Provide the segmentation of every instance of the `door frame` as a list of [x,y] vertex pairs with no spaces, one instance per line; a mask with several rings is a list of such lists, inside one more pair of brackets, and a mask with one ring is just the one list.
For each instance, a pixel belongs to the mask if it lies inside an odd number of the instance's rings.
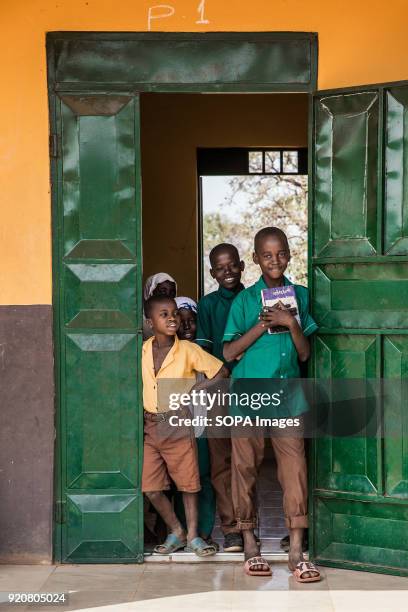
[[[219,32],[197,33],[95,32],[51,32],[46,35],[50,129],[49,139],[50,149],[52,224],[53,325],[54,343],[55,423],[53,541],[54,561],[62,561],[62,544],[61,537],[64,520],[61,449],[63,442],[61,432],[61,399],[64,395],[64,381],[61,375],[61,352],[60,329],[62,301],[63,297],[59,280],[62,257],[60,215],[62,203],[60,150],[61,146],[57,110],[57,94],[88,94],[108,93],[138,94],[143,92],[206,93],[218,92],[229,93],[281,93],[286,92],[307,93],[310,99],[309,127],[312,119],[312,95],[317,89],[318,53],[318,42],[317,33],[294,32]],[[228,56],[232,62],[237,51],[245,54],[249,45],[253,45],[259,75],[256,79],[240,78],[232,79],[223,73],[223,66],[228,65]],[[119,82],[107,78],[105,82],[94,78],[95,53],[99,62],[99,72],[112,64],[119,66],[121,61],[118,49],[139,68],[139,75]],[[295,62],[301,60],[300,46],[306,44],[310,50],[307,65],[309,76],[308,81],[284,79],[287,52]],[[163,63],[152,61],[149,79],[145,79],[140,71],[139,51],[143,50],[145,59],[149,64],[152,42],[162,53]],[[172,68],[178,75],[170,81],[166,76],[165,60],[168,52],[179,44],[177,58],[180,67]],[[205,48],[203,59],[214,70],[200,80],[190,79],[197,67],[197,53],[201,61],[201,49]],[[216,65],[218,48],[221,43],[230,48],[223,54],[227,61]],[[268,56],[269,62],[265,62],[265,52],[272,51],[273,45],[281,47],[276,54]],[[309,158],[309,192],[311,187],[312,154]],[[115,55],[106,55],[106,49],[110,46],[115,49]],[[309,231],[309,267],[311,254],[310,235]],[[77,57],[70,64],[70,52]],[[90,49],[92,57],[88,60],[86,54]],[[220,71],[219,78],[214,79],[214,73]],[[310,224],[311,219],[311,207],[308,202]],[[190,72],[189,80],[183,77],[186,73]],[[141,284],[141,270],[138,279]],[[84,51],[81,56],[81,44]],[[312,152],[310,139],[309,147]]]

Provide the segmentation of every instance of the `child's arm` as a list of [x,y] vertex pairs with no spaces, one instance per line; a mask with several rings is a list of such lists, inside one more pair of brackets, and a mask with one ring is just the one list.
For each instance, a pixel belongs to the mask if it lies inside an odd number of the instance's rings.
[[310,345],[308,340],[304,335],[302,329],[294,316],[288,311],[277,309],[271,309],[267,311],[263,310],[260,315],[260,320],[265,322],[267,328],[279,326],[283,326],[288,328],[291,334],[293,342],[297,351],[299,360],[303,362],[307,361],[310,355]]
[[223,343],[223,354],[224,358],[227,362],[231,362],[242,357],[246,349],[254,343],[264,333],[265,329],[263,322],[259,321],[253,327],[248,330],[245,315],[244,292],[241,292],[232,303],[224,332]]
[[297,351],[300,362],[307,361],[310,355],[310,348],[309,343],[297,321],[293,315],[286,311],[275,309],[266,312],[262,310],[260,314],[260,321],[254,325],[251,329],[238,339],[230,342],[225,342],[223,351],[224,357],[227,361],[235,359],[249,347],[271,327],[282,326],[288,327]]
[[253,327],[240,337],[238,339],[227,342],[224,343],[223,350],[224,359],[229,362],[241,357],[245,350],[250,346],[261,336],[262,336],[266,329],[266,325],[261,320],[253,326]]
[[188,343],[188,348],[190,355],[190,362],[189,366],[196,372],[200,372],[206,375],[207,378],[203,381],[197,383],[191,388],[194,390],[204,389],[210,386],[213,382],[224,378],[228,378],[229,374],[229,370],[223,365],[222,361],[211,355],[210,355],[202,348],[192,343]]
[[224,365],[222,365],[222,366],[215,376],[212,378],[211,378],[207,380],[213,381],[225,378],[228,378],[230,374],[229,369]]
[[217,373],[211,378],[207,378],[202,381],[198,382],[193,386],[191,390],[198,390],[205,389],[209,387],[216,381],[221,379],[228,378],[230,374],[229,370],[223,365]]

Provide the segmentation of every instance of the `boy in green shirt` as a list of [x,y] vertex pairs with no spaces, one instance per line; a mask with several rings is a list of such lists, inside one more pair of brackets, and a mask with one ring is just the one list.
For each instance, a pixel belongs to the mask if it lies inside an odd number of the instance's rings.
[[[318,328],[308,311],[308,290],[304,287],[295,285],[301,326],[289,311],[276,309],[262,309],[261,289],[293,284],[283,275],[290,260],[290,251],[286,234],[278,228],[266,227],[255,235],[253,261],[260,266],[262,275],[256,283],[239,294],[232,304],[224,333],[224,359],[230,361],[242,356],[232,373],[233,379],[281,379],[300,378],[299,362],[305,362],[310,357],[310,347],[307,337]],[[271,437],[278,468],[278,478],[282,487],[285,521],[290,533],[289,567],[298,582],[312,582],[320,580],[320,573],[312,563],[305,562],[302,550],[303,530],[308,527],[307,510],[307,474],[303,437]],[[259,435],[248,438],[232,437],[232,486],[237,524],[243,533],[245,557],[245,572],[249,575],[272,575],[268,562],[260,556],[260,548],[255,538],[254,529],[257,524],[256,497],[256,482],[264,451],[264,438]],[[290,396],[290,416],[296,416],[308,409],[303,394],[295,391]],[[279,326],[288,327],[288,333],[269,334],[268,329]]]
[[[216,357],[224,361],[223,354],[223,341],[224,329],[233,300],[244,288],[241,282],[241,275],[244,268],[244,262],[240,260],[238,250],[231,244],[223,243],[214,247],[210,253],[211,276],[218,282],[219,289],[203,297],[198,303],[197,334],[196,343]],[[216,503],[221,522],[221,527],[224,537],[223,552],[242,552],[243,548],[242,536],[236,522],[231,493],[231,438],[208,438],[211,463],[211,480],[216,493]],[[236,362],[224,363],[231,372]]]

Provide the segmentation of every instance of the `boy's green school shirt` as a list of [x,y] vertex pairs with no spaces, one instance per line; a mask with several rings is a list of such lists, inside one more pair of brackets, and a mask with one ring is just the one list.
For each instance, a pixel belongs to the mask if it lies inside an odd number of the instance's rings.
[[[290,332],[269,334],[266,330],[263,335],[246,350],[243,356],[238,362],[232,372],[232,378],[237,379],[249,378],[278,379],[300,378],[300,372],[297,352],[291,336]],[[261,290],[268,288],[262,276],[255,284],[241,292],[234,301],[230,310],[223,338],[223,342],[233,341],[243,335],[259,321],[259,315],[262,308]],[[308,288],[294,284],[303,333],[307,337],[319,328],[309,313],[309,297]],[[300,386],[295,384],[289,394],[291,399],[290,414],[299,414],[307,409],[307,404]],[[284,285],[293,285],[285,276]],[[291,389],[286,383],[285,388]]]
[[[223,355],[223,339],[225,327],[232,303],[237,296],[245,288],[241,283],[235,292],[221,287],[217,290],[208,294],[201,299],[198,304],[197,327],[197,332],[196,343],[210,352],[211,354],[225,362]],[[226,364],[231,370],[236,362]]]

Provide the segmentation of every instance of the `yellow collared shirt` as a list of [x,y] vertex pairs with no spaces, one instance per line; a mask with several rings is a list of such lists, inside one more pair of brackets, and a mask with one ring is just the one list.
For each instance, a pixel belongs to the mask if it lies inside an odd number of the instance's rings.
[[195,377],[197,372],[203,373],[210,379],[216,375],[223,365],[222,361],[209,354],[193,342],[185,340],[180,340],[175,335],[175,341],[156,376],[154,368],[152,344],[155,337],[150,338],[143,343],[142,356],[143,404],[146,411],[155,413],[167,411],[169,407],[167,403],[159,400],[158,393],[158,379],[171,379],[175,381],[164,387],[165,393],[160,393],[160,399],[164,395],[168,397],[168,391],[179,393],[187,393],[195,383]]

